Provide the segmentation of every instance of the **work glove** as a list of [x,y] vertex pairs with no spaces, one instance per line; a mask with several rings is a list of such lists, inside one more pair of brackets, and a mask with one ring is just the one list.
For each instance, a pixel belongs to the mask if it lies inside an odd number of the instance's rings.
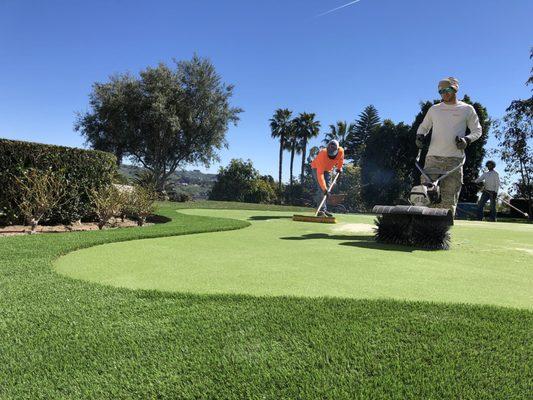
[[331,193],[327,190],[326,190],[323,192],[324,196],[328,197],[330,194]]
[[340,175],[343,173],[343,169],[341,168],[337,170],[337,174]]
[[420,149],[422,149],[424,147],[425,137],[424,135],[420,134],[419,133],[416,137],[415,142],[416,146]]
[[467,137],[462,137],[456,136],[456,140],[455,138],[457,148],[463,150],[470,144],[470,139]]

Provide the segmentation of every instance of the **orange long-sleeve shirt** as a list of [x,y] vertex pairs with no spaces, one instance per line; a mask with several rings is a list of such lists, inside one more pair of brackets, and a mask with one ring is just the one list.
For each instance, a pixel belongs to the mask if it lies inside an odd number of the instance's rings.
[[331,172],[335,166],[339,171],[343,166],[344,162],[344,149],[340,146],[337,156],[333,159],[328,158],[327,149],[322,149],[318,154],[311,164],[312,168],[317,170],[317,175],[318,181],[320,186],[324,191],[327,190],[326,182],[324,176],[324,172]]

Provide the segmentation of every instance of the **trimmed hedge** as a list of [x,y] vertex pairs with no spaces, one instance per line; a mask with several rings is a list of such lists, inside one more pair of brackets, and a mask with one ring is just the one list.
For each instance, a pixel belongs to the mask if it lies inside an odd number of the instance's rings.
[[112,154],[100,151],[87,150],[35,143],[0,139],[0,224],[10,224],[23,222],[18,214],[17,203],[18,190],[15,185],[15,177],[21,177],[24,172],[31,167],[40,170],[50,169],[60,174],[64,180],[67,190],[66,198],[58,208],[52,210],[47,221],[53,223],[68,223],[88,217],[91,213],[91,207],[88,192],[91,188],[97,189],[112,183],[112,179],[116,172],[116,157]]

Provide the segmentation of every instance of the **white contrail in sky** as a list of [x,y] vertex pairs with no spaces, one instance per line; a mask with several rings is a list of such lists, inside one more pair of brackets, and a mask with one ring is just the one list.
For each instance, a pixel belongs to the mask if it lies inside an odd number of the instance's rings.
[[316,16],[316,18],[324,16],[331,13],[349,6],[359,2],[360,0],[355,0],[343,5],[325,12],[320,14]]

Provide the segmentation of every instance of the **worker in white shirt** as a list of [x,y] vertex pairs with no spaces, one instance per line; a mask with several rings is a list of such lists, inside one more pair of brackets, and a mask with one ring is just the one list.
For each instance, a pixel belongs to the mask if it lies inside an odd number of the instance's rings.
[[[421,149],[424,144],[424,137],[432,130],[431,140],[425,162],[425,168],[434,168],[446,171],[451,170],[463,162],[465,148],[481,136],[482,130],[475,109],[470,105],[456,99],[459,86],[457,78],[450,77],[440,81],[438,85],[438,91],[443,101],[434,105],[429,109],[417,131],[416,144]],[[460,167],[458,170],[442,180],[440,184],[441,198],[441,203],[433,206],[435,207],[451,209],[454,216],[463,180],[463,171]],[[466,136],[466,128],[471,132]]]
[[500,180],[498,172],[495,170],[496,164],[494,161],[490,160],[486,162],[487,171],[474,181],[482,186],[482,193],[478,203],[477,215],[479,220],[483,220],[483,212],[486,202],[490,200],[490,221],[496,222],[496,201],[498,192],[500,185]]

